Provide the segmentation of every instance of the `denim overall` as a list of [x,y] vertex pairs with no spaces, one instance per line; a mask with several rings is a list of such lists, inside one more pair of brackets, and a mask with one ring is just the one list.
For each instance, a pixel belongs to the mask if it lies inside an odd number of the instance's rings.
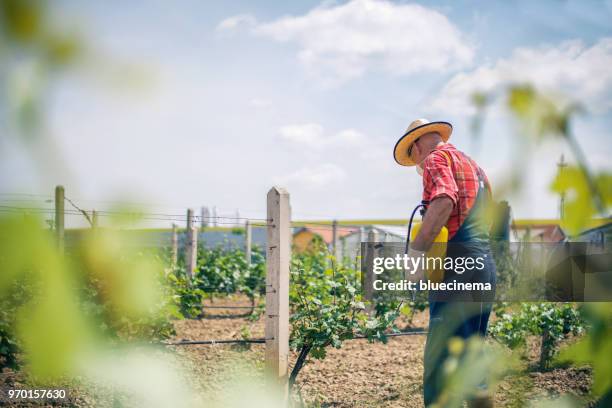
[[[425,406],[433,405],[444,387],[443,364],[448,355],[447,345],[449,339],[456,336],[465,339],[474,335],[485,336],[492,305],[494,292],[483,294],[472,292],[465,293],[457,292],[437,293],[430,290],[429,297],[430,320],[424,359],[424,398]],[[490,283],[492,288],[495,288],[496,278],[496,267],[490,250],[488,228],[484,219],[479,213],[486,204],[488,196],[483,177],[478,169],[479,187],[475,202],[463,223],[448,244],[446,257],[463,257],[484,258],[484,268],[459,274],[451,270],[445,271],[444,282],[475,282]]]

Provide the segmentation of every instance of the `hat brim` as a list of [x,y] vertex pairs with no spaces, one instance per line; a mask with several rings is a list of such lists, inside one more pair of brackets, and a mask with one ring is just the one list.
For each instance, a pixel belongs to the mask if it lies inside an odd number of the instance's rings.
[[431,122],[417,127],[405,133],[397,142],[394,149],[394,158],[397,163],[403,166],[413,166],[417,164],[410,157],[407,152],[410,145],[416,141],[417,139],[425,134],[434,132],[439,133],[443,141],[447,142],[451,135],[453,129],[451,123],[440,121],[435,122]]

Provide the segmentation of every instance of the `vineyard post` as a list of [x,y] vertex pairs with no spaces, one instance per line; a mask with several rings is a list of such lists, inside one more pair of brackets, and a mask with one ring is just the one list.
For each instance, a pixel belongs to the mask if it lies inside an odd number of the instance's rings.
[[202,206],[201,209],[201,221],[200,225],[202,230],[204,230],[204,228],[208,226],[209,214],[208,209],[206,206]]
[[364,300],[371,302],[373,298],[373,283],[374,279],[372,266],[375,253],[375,243],[377,239],[377,235],[375,229],[371,229],[368,233],[368,243],[366,246],[365,262],[363,264],[362,272],[364,275],[363,281],[364,285],[363,292]]
[[185,263],[187,272],[189,277],[191,278],[195,269],[197,260],[197,230],[194,224],[194,209],[188,209],[187,214],[187,224],[185,252]]
[[338,224],[337,220],[333,220],[332,223],[332,253],[335,258],[336,258],[336,262],[338,262],[337,251],[337,232]]
[[96,229],[98,226],[98,213],[96,210],[92,210],[91,223],[91,225],[92,229]]
[[176,266],[178,258],[178,237],[177,226],[174,222],[172,225],[172,232],[171,243],[172,247],[171,252],[171,256],[172,266]]
[[65,224],[64,215],[65,191],[63,186],[59,185],[55,189],[55,230],[57,242],[58,249],[60,253],[63,253],[65,244],[64,238],[64,228]]
[[267,193],[267,254],[265,330],[266,345],[265,352],[265,358],[266,368],[274,383],[281,386],[285,396],[287,391],[288,357],[289,351],[289,276],[291,249],[291,232],[290,228],[291,212],[289,200],[289,193],[283,188],[274,187]]
[[247,266],[251,266],[251,258],[252,236],[252,227],[250,221],[247,219],[245,222],[245,255]]
[[365,227],[361,226],[360,228],[359,226],[359,239],[357,247],[355,253],[355,265],[354,267],[356,271],[360,266],[359,261],[363,262],[365,259],[364,260],[364,255],[362,252],[362,242],[366,242],[367,236],[365,232]]

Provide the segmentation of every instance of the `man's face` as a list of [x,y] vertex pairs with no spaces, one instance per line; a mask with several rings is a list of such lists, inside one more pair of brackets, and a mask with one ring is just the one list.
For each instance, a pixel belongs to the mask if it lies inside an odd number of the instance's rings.
[[424,160],[424,158],[422,154],[421,146],[419,146],[420,138],[413,142],[409,149],[408,148],[408,153],[411,159],[418,165]]
[[438,136],[437,133],[427,133],[420,137],[414,142],[412,144],[408,150],[408,153],[412,160],[418,165],[420,165],[431,151],[431,149],[427,150],[427,146],[431,146],[430,136]]

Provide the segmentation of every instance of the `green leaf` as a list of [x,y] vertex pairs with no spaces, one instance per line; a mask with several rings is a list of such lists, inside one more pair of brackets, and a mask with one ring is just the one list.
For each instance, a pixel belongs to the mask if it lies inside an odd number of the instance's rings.
[[[594,215],[597,213],[587,179],[583,171],[577,167],[570,166],[563,169],[557,176],[551,185],[551,190],[565,196],[565,216],[562,222],[563,228],[573,235],[578,233],[587,228]],[[599,191],[603,196],[604,204],[609,207],[612,202],[612,173],[600,173],[596,178],[595,182]]]
[[589,304],[585,305],[585,316],[591,327],[586,336],[560,353],[559,360],[564,361],[571,361],[578,364],[588,364],[592,365],[594,378],[593,391],[596,395],[603,395],[612,390],[612,351],[612,304],[608,303],[601,303],[599,304]]

